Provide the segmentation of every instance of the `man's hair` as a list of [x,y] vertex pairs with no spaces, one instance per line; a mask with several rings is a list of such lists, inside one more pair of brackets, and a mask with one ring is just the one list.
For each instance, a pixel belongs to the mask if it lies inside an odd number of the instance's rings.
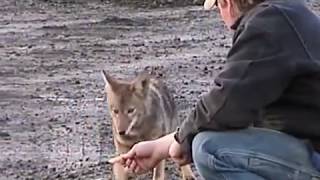
[[247,12],[248,11],[252,8],[256,6],[258,4],[265,1],[266,0],[234,0],[234,1],[239,9],[240,12],[243,13]]
[[240,13],[244,13],[248,11],[254,7],[258,4],[265,1],[266,0],[233,0],[237,7],[240,12]]

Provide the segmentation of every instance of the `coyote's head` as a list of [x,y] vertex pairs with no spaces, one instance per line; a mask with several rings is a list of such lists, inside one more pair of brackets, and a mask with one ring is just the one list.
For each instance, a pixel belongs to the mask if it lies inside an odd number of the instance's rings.
[[139,128],[143,123],[143,118],[141,118],[145,113],[146,109],[145,105],[145,101],[147,97],[149,83],[150,81],[150,76],[146,73],[141,73],[134,79],[130,81],[119,80],[109,75],[103,70],[102,73],[105,82],[106,88],[107,100],[109,109],[112,119],[113,127],[115,132],[117,136],[127,137],[132,136],[136,136],[139,130]]

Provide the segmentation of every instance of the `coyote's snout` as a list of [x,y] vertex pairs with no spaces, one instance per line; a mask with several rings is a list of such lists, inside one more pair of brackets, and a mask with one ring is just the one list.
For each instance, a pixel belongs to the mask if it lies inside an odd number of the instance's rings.
[[[101,71],[106,85],[106,92],[109,111],[112,118],[113,137],[117,153],[125,153],[137,142],[159,138],[160,137],[175,130],[178,124],[178,120],[176,117],[176,110],[174,101],[169,90],[165,84],[159,80],[146,73],[141,73],[131,80],[120,80],[110,76],[105,71]],[[114,164],[114,175],[117,180],[126,180],[128,176],[121,165]],[[164,180],[165,178],[164,174],[165,162],[163,161],[154,169],[153,179],[159,179]],[[182,168],[183,179],[193,179],[193,174],[189,165]]]

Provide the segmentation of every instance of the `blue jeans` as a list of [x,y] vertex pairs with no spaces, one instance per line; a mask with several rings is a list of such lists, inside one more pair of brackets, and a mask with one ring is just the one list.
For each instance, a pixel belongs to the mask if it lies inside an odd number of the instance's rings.
[[312,159],[314,164],[316,168],[316,170],[317,168],[319,172],[320,170],[320,153],[315,153],[317,152],[313,153]]
[[320,172],[315,169],[315,166],[311,159],[313,151],[303,142],[293,137],[277,131],[257,128],[247,128],[249,129],[223,132],[208,131],[202,132],[195,136],[192,143],[193,159],[196,168],[203,179],[208,180],[320,180]]

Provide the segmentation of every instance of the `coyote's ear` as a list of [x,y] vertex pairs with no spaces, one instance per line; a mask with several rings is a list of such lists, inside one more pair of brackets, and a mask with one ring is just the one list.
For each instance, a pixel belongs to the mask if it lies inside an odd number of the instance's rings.
[[106,87],[107,87],[111,89],[115,89],[118,84],[114,78],[113,79],[110,75],[109,76],[105,70],[102,70],[101,73],[105,83]]
[[139,74],[135,80],[134,81],[131,87],[132,90],[143,95],[148,91],[150,80],[150,76],[149,74],[144,72],[144,73]]

